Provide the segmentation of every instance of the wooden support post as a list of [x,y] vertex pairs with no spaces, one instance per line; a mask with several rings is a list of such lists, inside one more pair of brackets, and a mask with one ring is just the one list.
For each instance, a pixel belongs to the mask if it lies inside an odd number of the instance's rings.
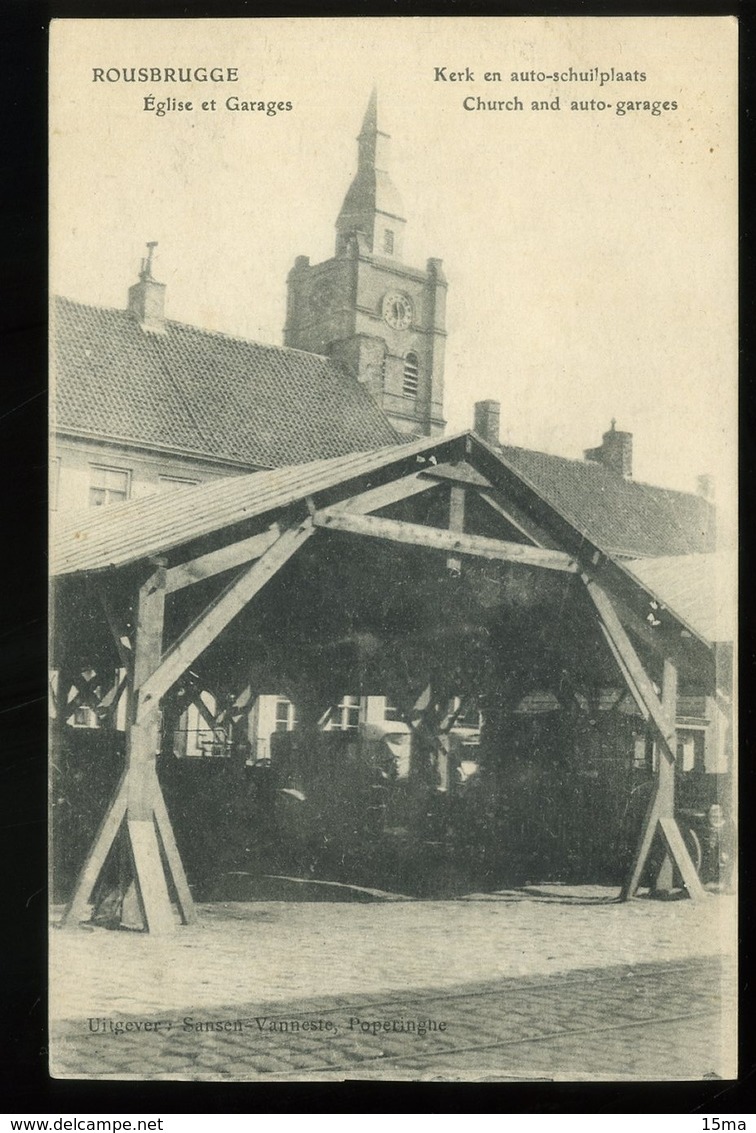
[[[191,664],[314,531],[311,518],[283,533],[254,563],[241,572],[163,655],[164,608],[168,573],[161,563],[139,591],[130,678],[127,744],[127,767],[123,782],[89,854],[64,920],[69,923],[81,920],[108,853],[124,820],[130,846],[136,892],[144,927],[151,932],[171,932],[175,925],[168,881],[172,881],[183,923],[194,920],[194,906],[157,777],[156,760],[160,745],[160,701]],[[196,560],[192,570],[199,574],[207,568],[218,569],[222,559],[214,558],[212,562]],[[185,575],[173,575],[174,590],[192,581]],[[249,555],[253,550],[248,543],[244,553]],[[260,540],[253,549],[259,550],[264,543]]]
[[166,854],[167,878],[157,831],[157,808],[170,826],[157,775],[156,760],[160,745],[160,705],[154,701],[145,712],[140,712],[143,686],[158,666],[162,655],[166,575],[165,567],[161,565],[140,590],[136,618],[136,643],[133,670],[133,691],[127,743],[127,753],[129,786],[127,820],[138,900],[145,927],[150,932],[163,933],[172,931],[175,925],[168,881],[170,876],[176,890],[189,892],[181,861],[177,854],[172,861]]
[[154,934],[164,934],[174,931],[173,911],[158,843],[155,824],[151,815],[148,820],[126,819],[139,904],[145,929]]
[[644,720],[648,721],[650,717],[649,709],[635,682],[633,677],[625,662],[623,655],[617,647],[610,633],[602,622],[600,628],[627,686],[629,692],[643,716]]
[[112,714],[116,709],[121,697],[128,686],[128,673],[115,669],[113,677],[113,682],[105,695],[102,697],[97,706],[98,712]]
[[[454,483],[450,489],[449,516],[449,531],[463,532],[464,528],[465,506],[465,488]],[[462,562],[458,556],[450,555],[447,559],[447,569],[457,575],[461,574]]]
[[607,639],[612,643],[612,651],[620,663],[620,667],[629,689],[644,716],[649,719],[656,730],[658,739],[670,760],[674,762],[676,755],[676,742],[675,721],[668,719],[662,704],[616,612],[609,596],[598,583],[583,575],[582,579],[596,608]]
[[[160,565],[139,591],[129,692],[126,772],[83,868],[64,918],[66,924],[78,923],[84,917],[96,883],[119,829],[124,826],[127,835],[135,889],[143,924],[147,931],[157,933],[172,932],[175,922],[169,886],[171,880],[178,897],[180,916],[185,923],[194,919],[193,903],[171,828],[157,775],[156,760],[160,745],[160,715],[158,703],[153,703],[140,717],[139,710],[142,687],[159,663],[162,651],[165,591],[165,569]],[[132,879],[124,879],[122,888],[125,896]]]
[[91,678],[87,678],[81,671],[73,679],[70,683],[70,689],[75,690],[74,697],[67,701],[64,720],[68,719],[79,707],[93,708],[100,701],[95,688],[101,683],[96,672]]
[[[675,779],[675,764],[665,757],[658,744],[655,745],[657,775],[656,792],[658,799],[658,820],[674,819]],[[675,722],[677,715],[677,668],[665,657],[662,688],[662,705],[669,719]],[[670,892],[674,885],[674,862],[668,851],[665,853],[654,882],[654,892]]]
[[583,574],[582,579],[597,611],[602,628],[630,690],[644,715],[654,728],[658,756],[655,789],[644,820],[640,837],[626,881],[622,888],[621,899],[627,900],[636,894],[654,839],[659,835],[663,840],[672,863],[677,867],[689,896],[694,899],[703,898],[705,893],[674,817],[674,768],[676,757],[676,716],[677,672],[672,662],[666,658],[664,668],[665,695],[660,700],[620,620],[609,596],[599,584]]
[[232,725],[235,720],[248,716],[253,706],[255,698],[251,684],[247,684],[241,692],[225,707],[219,713],[216,720],[217,725],[222,725],[230,721]]

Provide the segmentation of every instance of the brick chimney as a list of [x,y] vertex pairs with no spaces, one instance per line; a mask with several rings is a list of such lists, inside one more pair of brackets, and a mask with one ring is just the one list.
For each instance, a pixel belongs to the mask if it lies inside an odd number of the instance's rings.
[[499,436],[500,424],[500,401],[489,399],[476,402],[474,408],[474,431],[489,444],[496,446],[500,444]]
[[128,309],[138,320],[143,331],[154,333],[162,333],[165,329],[164,308],[166,285],[158,282],[152,277],[152,256],[157,243],[153,241],[147,244],[148,253],[146,258],[142,260],[139,281],[128,290]]
[[632,477],[632,433],[616,430],[616,420],[612,419],[610,430],[603,434],[601,446],[584,451],[585,460],[601,464],[619,476],[626,478]]

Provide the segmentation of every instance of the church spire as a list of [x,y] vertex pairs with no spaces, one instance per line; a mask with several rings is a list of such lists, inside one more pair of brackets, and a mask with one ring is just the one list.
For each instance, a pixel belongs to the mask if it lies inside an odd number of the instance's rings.
[[389,135],[379,129],[377,88],[373,87],[358,138],[358,169],[346,196],[336,223],[337,235],[336,254],[345,253],[354,239],[363,250],[388,258],[401,259],[403,229],[405,224],[401,199],[388,174]]
[[358,137],[358,168],[386,171],[388,166],[389,135],[379,130],[378,123],[377,94],[377,88],[373,86],[360,133]]

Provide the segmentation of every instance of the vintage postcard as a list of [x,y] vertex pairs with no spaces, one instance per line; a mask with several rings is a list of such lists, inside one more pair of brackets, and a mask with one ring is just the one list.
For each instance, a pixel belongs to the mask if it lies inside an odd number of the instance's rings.
[[60,1079],[558,1081],[731,1079],[736,1077],[735,547],[737,300],[737,21],[729,18],[415,18],[53,21],[50,40],[51,360],[51,1073]]

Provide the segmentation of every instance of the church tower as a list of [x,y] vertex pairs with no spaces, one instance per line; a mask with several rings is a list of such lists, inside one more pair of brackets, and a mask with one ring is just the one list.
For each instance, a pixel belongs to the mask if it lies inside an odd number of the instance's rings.
[[440,259],[429,259],[424,270],[407,266],[402,261],[405,221],[402,202],[388,172],[389,136],[378,128],[377,92],[372,92],[358,140],[358,168],[336,221],[335,257],[313,266],[306,256],[298,256],[288,278],[287,322],[284,331],[284,345],[330,356],[341,362],[367,388],[400,432],[431,436],[444,432],[443,383],[446,283]]

